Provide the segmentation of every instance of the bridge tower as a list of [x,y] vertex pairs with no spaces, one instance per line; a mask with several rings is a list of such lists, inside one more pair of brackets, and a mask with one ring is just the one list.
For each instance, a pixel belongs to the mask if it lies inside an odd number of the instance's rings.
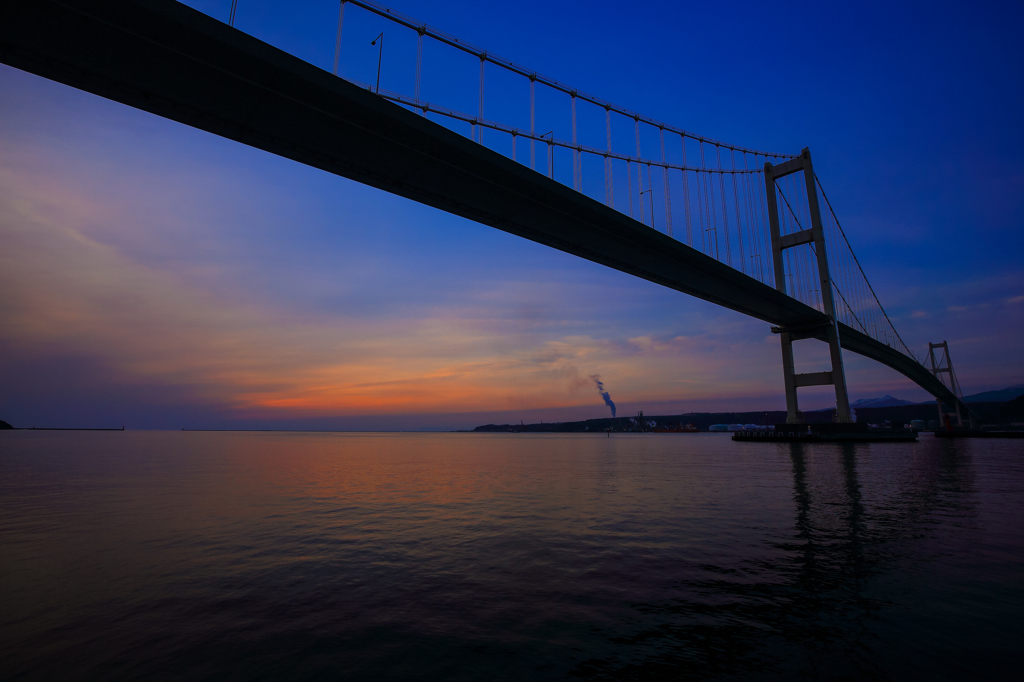
[[[947,374],[949,387],[958,400],[954,401],[956,421],[958,427],[963,427],[963,417],[959,406],[963,396],[950,358],[947,341],[939,343],[929,343],[929,369],[936,378],[942,381],[941,374]],[[941,399],[936,398],[938,409],[940,429],[944,426],[946,413]],[[973,428],[974,422],[969,413],[968,418]],[[940,351],[937,359],[935,351]]]
[[[804,386],[833,385],[835,389],[837,410],[836,421],[842,423],[852,422],[850,410],[834,300],[833,296],[823,229],[810,151],[804,147],[800,156],[777,165],[766,161],[764,173],[776,289],[787,295],[783,251],[806,244],[812,245],[815,253],[821,299],[828,322],[820,326],[806,326],[783,328],[773,327],[772,331],[779,334],[781,340],[787,407],[787,424],[802,423],[802,416],[798,408],[797,389]],[[785,235],[781,235],[776,180],[802,170],[805,180],[807,204],[811,221],[810,227]],[[801,339],[822,337],[822,331],[829,346],[832,370],[828,371],[797,374],[794,365],[793,342]]]

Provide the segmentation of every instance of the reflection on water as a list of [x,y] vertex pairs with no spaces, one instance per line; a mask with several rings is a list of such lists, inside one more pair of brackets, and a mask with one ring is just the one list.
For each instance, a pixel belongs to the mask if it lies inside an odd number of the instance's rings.
[[362,679],[635,679],[779,678],[869,679],[1003,677],[1014,671],[1011,655],[1024,632],[1018,615],[1024,603],[1024,443],[1009,441],[938,441],[926,436],[917,444],[737,444],[718,434],[684,435],[388,434],[17,433],[0,437],[0,677],[16,679],[302,679],[344,675]]

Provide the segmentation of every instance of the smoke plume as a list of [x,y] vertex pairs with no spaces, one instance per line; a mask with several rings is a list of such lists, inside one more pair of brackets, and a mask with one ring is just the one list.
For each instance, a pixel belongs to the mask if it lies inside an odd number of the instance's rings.
[[613,419],[616,415],[616,407],[613,401],[612,401],[608,392],[604,390],[604,385],[600,378],[600,375],[591,375],[590,377],[595,383],[597,389],[606,404],[610,409]]

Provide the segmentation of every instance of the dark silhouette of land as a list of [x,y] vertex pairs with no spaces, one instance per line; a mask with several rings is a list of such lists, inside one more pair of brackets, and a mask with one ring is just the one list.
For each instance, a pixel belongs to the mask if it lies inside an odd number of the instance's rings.
[[59,431],[125,431],[124,425],[120,428],[89,428],[67,427],[15,427],[0,419],[0,430],[36,430]]
[[[786,421],[786,411],[772,411],[713,413],[691,413],[676,415],[644,416],[644,422],[654,422],[657,426],[647,428],[672,429],[692,424],[704,432],[713,424],[734,423],[765,425],[772,425]],[[621,417],[592,419],[583,421],[558,423],[486,425],[475,427],[474,432],[583,432],[623,431],[635,429],[635,417]],[[831,421],[834,410],[828,413],[808,413],[807,418],[815,423],[826,423]]]
[[[657,425],[646,429],[672,429],[692,423],[701,431],[707,431],[712,424],[750,424],[765,426],[785,423],[787,413],[783,410],[770,411],[706,413],[689,413],[676,415],[644,416],[645,422],[653,422]],[[584,432],[625,431],[634,430],[635,426],[630,417],[616,417],[557,423],[484,425],[474,428],[473,432],[522,432],[537,433]],[[857,423],[880,424],[887,422],[901,426],[914,420],[938,421],[937,407],[933,402],[924,404],[856,409]],[[971,409],[981,422],[988,425],[1005,424],[1024,419],[1020,416],[1011,417],[1024,410],[1024,396],[1008,403],[998,402],[970,402]],[[825,424],[834,422],[835,408],[802,413],[806,424]]]
[[1002,404],[1000,408],[1000,421],[1004,423],[1024,422],[1024,394],[1012,400]]

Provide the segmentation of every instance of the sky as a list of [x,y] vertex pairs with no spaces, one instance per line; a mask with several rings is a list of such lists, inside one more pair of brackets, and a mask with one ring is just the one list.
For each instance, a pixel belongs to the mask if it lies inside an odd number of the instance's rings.
[[[598,376],[623,414],[785,409],[779,343],[767,324],[476,223],[0,65],[0,418],[18,426],[163,428],[458,429],[489,423],[560,421],[609,415],[592,377]],[[391,0],[392,8],[594,95],[702,135],[760,149],[796,154],[806,146],[861,264],[901,336],[920,358],[930,342],[947,340],[964,394],[1024,383],[1024,235],[1024,45],[1018,38],[1024,15],[1021,3],[847,3],[525,2],[494,6],[459,0]],[[239,0],[236,27],[326,69],[333,63],[338,3]],[[478,67],[429,48],[425,52],[425,90],[472,113]],[[890,395],[922,402],[930,396],[893,370],[846,352],[850,400]],[[375,75],[377,22],[346,9],[342,75],[368,81]],[[386,26],[381,88],[411,88],[410,41]],[[807,340],[796,344],[798,372],[827,369],[824,345]],[[834,406],[831,387],[800,389],[802,409]],[[231,0],[187,3],[226,21]],[[498,80],[488,95],[511,97]]]

